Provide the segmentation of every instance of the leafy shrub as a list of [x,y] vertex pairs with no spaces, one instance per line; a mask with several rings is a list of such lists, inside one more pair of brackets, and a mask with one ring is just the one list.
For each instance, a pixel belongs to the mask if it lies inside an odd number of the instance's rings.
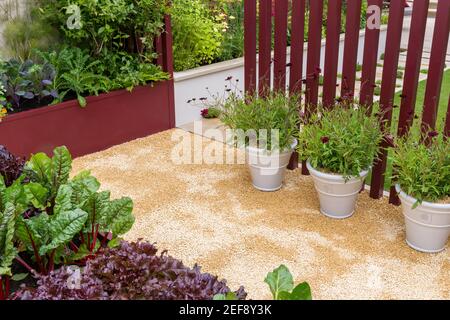
[[[184,266],[182,262],[171,257],[164,252],[158,255],[157,250],[152,244],[144,242],[131,243],[122,242],[119,247],[105,250],[94,259],[87,262],[86,267],[82,270],[78,279],[73,279],[73,273],[68,267],[64,267],[40,278],[36,289],[27,289],[22,291],[20,295],[22,299],[49,300],[84,300],[88,299],[96,300],[210,300],[218,293],[226,294],[230,291],[224,280],[220,281],[216,277],[209,274],[200,272],[200,267],[196,266],[192,269]],[[240,299],[245,299],[246,294],[242,286],[235,294]],[[75,288],[69,288],[68,283],[76,282]]]
[[[258,146],[270,150],[278,149],[283,150],[289,149],[298,132],[299,120],[299,99],[295,96],[290,96],[283,92],[271,92],[266,98],[256,97],[247,97],[244,99],[233,93],[224,101],[221,107],[221,120],[232,129],[241,130],[248,133],[254,130],[256,141]],[[278,141],[272,141],[268,136],[279,133]],[[250,145],[250,139],[245,140],[246,145]],[[261,130],[267,130],[267,135]],[[277,147],[276,142],[279,142]]]
[[57,97],[57,92],[50,89],[55,77],[55,71],[52,65],[47,63],[41,64],[37,64],[30,60],[28,60],[22,63],[14,59],[2,63],[0,60],[0,81],[4,86],[6,93],[6,101],[12,110],[22,107],[24,103],[34,103],[38,105],[42,105],[56,97]]
[[406,137],[397,139],[396,146],[393,150],[392,158],[393,164],[396,169],[394,177],[398,182],[402,190],[409,195],[415,198],[420,202],[425,201],[431,202],[444,201],[449,202],[450,192],[450,141],[442,135],[432,131],[428,133],[429,146],[421,142],[420,134],[416,133],[412,133]]
[[11,186],[15,180],[17,180],[22,173],[25,162],[25,160],[19,157],[17,157],[10,153],[4,146],[0,145],[0,175],[3,177],[4,183],[7,187]]
[[[164,14],[167,12],[167,1],[161,0],[109,0],[99,1],[69,0],[41,0],[40,8],[46,21],[60,30],[63,34],[64,43],[70,46],[88,49],[92,55],[99,56],[106,51],[124,51],[130,53],[138,53],[142,55],[143,60],[153,58],[153,39],[162,32]],[[66,22],[78,9],[80,13],[80,25],[70,28]]]
[[90,57],[89,53],[78,48],[70,48],[66,47],[59,52],[39,52],[40,57],[47,63],[55,67],[55,78],[51,85],[54,92],[60,93],[53,102],[62,102],[66,96],[74,93],[81,107],[86,107],[86,101],[83,95],[97,95],[101,92],[109,91],[108,83],[109,79],[94,72],[94,67],[101,62],[95,61]]
[[356,108],[341,106],[337,106],[330,111],[323,110],[321,115],[316,114],[312,115],[310,122],[303,127],[299,135],[299,146],[298,151],[302,158],[309,161],[314,168],[323,171],[342,175],[347,179],[351,177],[359,176],[360,172],[369,169],[373,162],[379,150],[379,145],[382,139],[383,135],[380,130],[378,117],[374,115],[367,116],[365,108]]
[[172,16],[172,20],[174,63],[175,70],[178,71],[197,67],[204,64],[208,64],[214,61],[219,55],[223,36],[221,31],[223,28],[222,21],[216,19],[208,9],[202,0],[174,0],[171,12]]

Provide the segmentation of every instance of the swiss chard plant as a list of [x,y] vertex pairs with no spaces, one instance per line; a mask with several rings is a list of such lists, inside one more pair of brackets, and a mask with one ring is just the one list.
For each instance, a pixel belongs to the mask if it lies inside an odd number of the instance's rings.
[[16,235],[25,246],[26,250],[32,253],[40,273],[46,274],[53,269],[55,264],[82,260],[92,257],[103,246],[117,244],[119,236],[129,231],[134,222],[132,200],[126,197],[115,200],[110,200],[110,194],[106,191],[99,192],[100,183],[89,172],[85,171],[70,179],[72,160],[70,153],[64,146],[54,149],[54,154],[52,159],[43,153],[34,154],[27,163],[24,170],[24,175],[29,181],[23,188],[28,201],[38,214],[31,216],[23,216],[18,219]]
[[10,289],[10,278],[12,275],[11,266],[17,254],[17,250],[14,244],[13,240],[15,229],[15,207],[11,202],[7,202],[0,211],[0,300],[5,300],[8,298]]

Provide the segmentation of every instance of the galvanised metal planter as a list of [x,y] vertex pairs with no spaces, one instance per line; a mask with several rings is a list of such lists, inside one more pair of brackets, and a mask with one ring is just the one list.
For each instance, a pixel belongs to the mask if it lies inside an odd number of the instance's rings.
[[314,169],[308,160],[307,167],[314,181],[315,187],[318,193],[320,204],[320,211],[325,215],[331,218],[338,219],[343,219],[351,217],[354,214],[357,198],[363,186],[365,178],[368,174],[368,171],[361,172],[359,176],[346,181],[342,175],[324,173]]
[[402,191],[399,185],[395,186],[401,200],[403,213],[405,218],[406,232],[406,241],[409,246],[416,250],[427,253],[436,253],[444,250],[450,234],[450,204],[439,204],[427,202],[423,202],[415,208],[413,208],[418,200],[408,195]]
[[253,186],[260,191],[270,192],[279,190],[282,186],[288,164],[293,153],[297,145],[297,139],[292,144],[290,149],[283,152],[275,153],[271,153],[264,149],[249,147],[246,148],[248,163],[252,179]]

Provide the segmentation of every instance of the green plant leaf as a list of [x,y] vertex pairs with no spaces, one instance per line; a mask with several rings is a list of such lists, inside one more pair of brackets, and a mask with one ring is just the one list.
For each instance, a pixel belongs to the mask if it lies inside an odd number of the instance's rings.
[[68,243],[82,228],[88,218],[88,214],[80,209],[76,209],[72,211],[63,212],[58,215],[51,218],[49,227],[51,242],[43,246],[39,250],[39,254],[44,255],[48,252],[59,247]]
[[81,171],[78,175],[74,177],[70,183],[70,185],[72,188],[72,203],[76,203],[78,207],[83,207],[89,199],[91,195],[95,193],[99,189],[100,185],[98,181],[95,177],[91,176],[89,171]]
[[79,95],[78,94],[77,98],[79,105],[83,108],[85,108],[87,104],[87,102],[85,98],[83,96]]
[[3,275],[11,276],[11,265],[17,254],[17,250],[13,243],[13,239],[15,231],[15,206],[11,203],[6,203],[4,212],[0,213],[0,276]]
[[234,292],[229,292],[225,294],[218,294],[214,295],[213,300],[218,300],[216,301],[223,300],[229,300],[227,301],[239,300]]
[[33,217],[29,219],[25,219],[20,216],[16,221],[16,230],[15,235],[26,247],[28,251],[33,252],[32,242],[31,242],[30,236],[38,249],[48,241],[49,235],[49,216],[45,213],[41,213],[40,215]]
[[52,170],[52,160],[44,153],[38,153],[33,155],[27,163],[26,162],[25,170],[34,182],[38,182],[45,186],[49,187],[51,186]]
[[302,282],[304,283],[301,283],[294,288],[290,296],[291,296],[291,299],[289,300],[312,300],[311,288],[307,282]]
[[284,291],[289,292],[293,289],[294,285],[293,278],[288,268],[284,265],[280,265],[280,266],[272,271],[273,272],[268,273],[264,281],[268,284],[272,293],[274,300],[279,300],[279,296],[280,292]]
[[47,204],[48,190],[40,184],[38,183],[30,182],[24,186],[24,191],[27,198],[28,202],[30,202],[35,208],[43,210],[47,207]]
[[102,192],[97,192],[92,194],[89,198],[85,205],[83,206],[83,210],[88,213],[88,219],[86,225],[84,229],[85,232],[91,232],[92,228],[92,225],[101,224],[101,222],[105,220],[105,217],[108,213],[110,205],[110,191],[104,191]]
[[134,223],[135,219],[132,214],[133,208],[133,203],[131,199],[127,197],[123,197],[123,198],[111,201],[108,212],[105,216],[105,218],[102,222],[103,230],[101,230],[105,232],[112,231],[115,236],[123,235],[130,230]]
[[70,173],[72,168],[72,158],[70,153],[68,149],[65,146],[54,148],[54,153],[51,164],[52,168],[52,182],[53,192],[56,193],[60,186],[67,183],[69,178]]
[[28,277],[29,274],[27,273],[21,273],[17,274],[14,274],[11,278],[11,280],[16,281],[16,282],[21,281]]
[[72,202],[71,203],[72,195],[72,188],[70,185],[66,184],[64,185],[63,185],[59,188],[58,193],[55,199],[54,214],[56,215],[60,213],[65,211],[69,211],[73,209]]

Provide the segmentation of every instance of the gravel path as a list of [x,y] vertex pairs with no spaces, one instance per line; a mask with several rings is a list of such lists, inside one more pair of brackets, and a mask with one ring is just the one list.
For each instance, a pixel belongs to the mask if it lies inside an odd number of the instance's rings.
[[[167,249],[171,255],[181,259],[188,265],[199,264],[204,270],[226,279],[233,289],[243,284],[249,293],[249,298],[258,299],[270,298],[270,292],[263,281],[267,273],[283,262],[289,267],[297,282],[308,281],[312,287],[314,299],[450,299],[450,249],[435,255],[417,253],[405,244],[403,219],[400,208],[389,205],[385,199],[377,201],[370,199],[365,192],[360,197],[356,214],[351,218],[340,222],[322,216],[318,209],[318,201],[310,177],[301,176],[299,170],[287,173],[285,188],[275,193],[262,193],[252,188],[249,175],[244,165],[176,165],[171,160],[172,149],[178,142],[170,140],[174,133],[192,139],[192,134],[175,129],[115,147],[102,152],[76,159],[74,163],[74,172],[90,168],[102,183],[102,188],[111,190],[114,197],[125,195],[132,197],[135,205],[136,224],[125,238],[132,240],[142,238],[155,243],[161,249]],[[212,147],[223,144],[205,139],[202,145]]]

